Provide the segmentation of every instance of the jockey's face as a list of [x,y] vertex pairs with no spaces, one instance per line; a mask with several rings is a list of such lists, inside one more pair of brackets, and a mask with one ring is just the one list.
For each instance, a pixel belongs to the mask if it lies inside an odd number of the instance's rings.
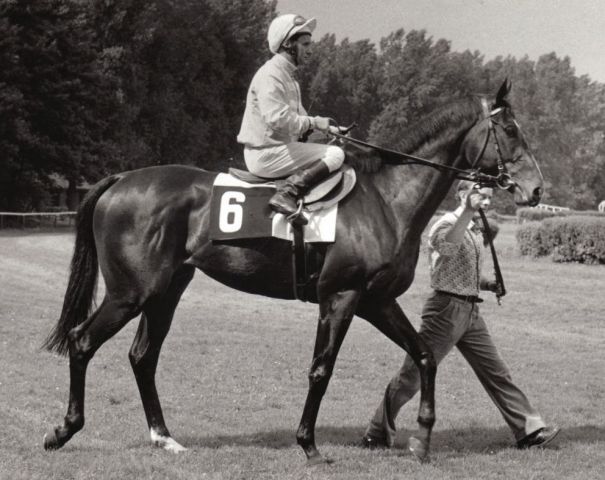
[[303,34],[293,39],[295,40],[290,40],[290,42],[292,49],[294,63],[298,66],[303,65],[307,62],[310,57],[311,53],[311,35],[307,34]]

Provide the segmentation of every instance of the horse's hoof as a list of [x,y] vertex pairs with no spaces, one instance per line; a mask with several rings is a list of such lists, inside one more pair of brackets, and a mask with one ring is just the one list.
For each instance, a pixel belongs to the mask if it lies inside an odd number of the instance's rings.
[[172,453],[177,454],[182,453],[188,450],[183,446],[170,437],[167,437],[161,441],[154,441],[154,445]]
[[320,455],[316,455],[307,459],[307,466],[310,467],[321,465],[329,465],[333,463],[334,463],[334,461],[330,459],[324,457]]
[[164,449],[172,453],[177,454],[186,452],[188,449],[177,442],[173,440],[174,441],[170,442],[163,446]]
[[408,441],[408,449],[421,463],[425,463],[429,461],[429,457],[428,455],[429,451],[429,447],[427,443],[413,436],[411,436]]
[[55,429],[53,429],[44,435],[43,441],[44,445],[44,449],[48,451],[53,450],[57,450],[62,446],[59,442],[56,433]]
[[174,440],[171,436],[158,435],[153,429],[150,432],[152,443],[156,446],[175,454],[181,453],[187,451],[187,449]]

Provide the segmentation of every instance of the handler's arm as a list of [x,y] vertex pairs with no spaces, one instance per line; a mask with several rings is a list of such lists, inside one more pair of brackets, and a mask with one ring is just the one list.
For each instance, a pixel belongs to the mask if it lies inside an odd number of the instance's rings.
[[474,211],[466,207],[465,207],[461,214],[456,221],[445,235],[444,240],[449,243],[458,244],[463,241],[465,232],[469,224],[473,217]]
[[449,231],[445,235],[445,241],[449,243],[460,243],[463,241],[465,232],[476,211],[480,208],[482,200],[481,192],[473,188],[467,194],[463,211]]

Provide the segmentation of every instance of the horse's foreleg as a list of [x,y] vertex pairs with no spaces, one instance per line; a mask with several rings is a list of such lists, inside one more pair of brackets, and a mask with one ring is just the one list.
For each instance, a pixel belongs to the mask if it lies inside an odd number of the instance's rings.
[[131,319],[139,313],[140,309],[131,302],[113,300],[106,297],[100,307],[84,322],[73,329],[69,333],[70,385],[70,389],[68,410],[64,420],[64,424],[55,428],[44,436],[44,447],[48,450],[57,449],[63,446],[76,433],[84,427],[84,412],[85,380],[87,367],[94,354],[103,343],[114,335]]
[[160,352],[164,340],[170,328],[174,312],[182,294],[194,275],[194,267],[187,266],[178,271],[173,278],[170,287],[164,295],[154,297],[148,300],[143,308],[143,315],[129,353],[130,360],[135,376],[144,408],[152,442],[156,445],[176,453],[187,450],[172,438],[165,424],[161,406],[156,387],[155,375]]
[[321,401],[326,391],[340,347],[349,327],[360,295],[355,291],[347,291],[333,294],[320,302],[320,313],[312,364],[309,374],[309,389],[297,435],[297,440],[308,458],[308,462],[312,464],[324,462],[316,447],[314,434],[317,417]]
[[410,437],[408,445],[411,452],[422,461],[428,458],[431,432],[435,421],[435,404],[434,399],[436,370],[437,366],[432,352],[414,328],[395,300],[381,304],[370,301],[361,303],[356,313],[361,317],[367,320],[394,342],[405,350],[414,361],[419,370],[420,378],[420,392],[421,396],[418,416],[419,430],[417,436]]

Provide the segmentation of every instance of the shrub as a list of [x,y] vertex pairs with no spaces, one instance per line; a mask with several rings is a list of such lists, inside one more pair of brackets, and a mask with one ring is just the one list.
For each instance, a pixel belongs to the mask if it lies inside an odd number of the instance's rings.
[[605,213],[601,213],[596,210],[564,210],[556,212],[529,207],[518,208],[516,213],[517,223],[521,224],[527,221],[539,221],[547,218],[571,216],[600,216],[605,218]]
[[605,218],[599,218],[592,216],[581,216],[577,215],[562,219],[550,219],[545,227],[552,233],[549,242],[552,246],[553,260],[557,262],[577,262],[591,264],[605,263]]
[[570,215],[563,217],[547,219],[541,222],[529,222],[520,226],[517,231],[517,241],[521,255],[537,256],[551,255],[555,262],[577,262],[591,264],[605,264],[605,216]]
[[520,253],[527,256],[537,257],[549,255],[553,251],[548,246],[545,238],[547,235],[541,222],[536,221],[532,221],[523,224],[518,227],[516,234],[516,238]]
[[573,210],[569,213],[576,216],[600,216],[604,218],[605,218],[605,213],[602,213],[596,210]]

